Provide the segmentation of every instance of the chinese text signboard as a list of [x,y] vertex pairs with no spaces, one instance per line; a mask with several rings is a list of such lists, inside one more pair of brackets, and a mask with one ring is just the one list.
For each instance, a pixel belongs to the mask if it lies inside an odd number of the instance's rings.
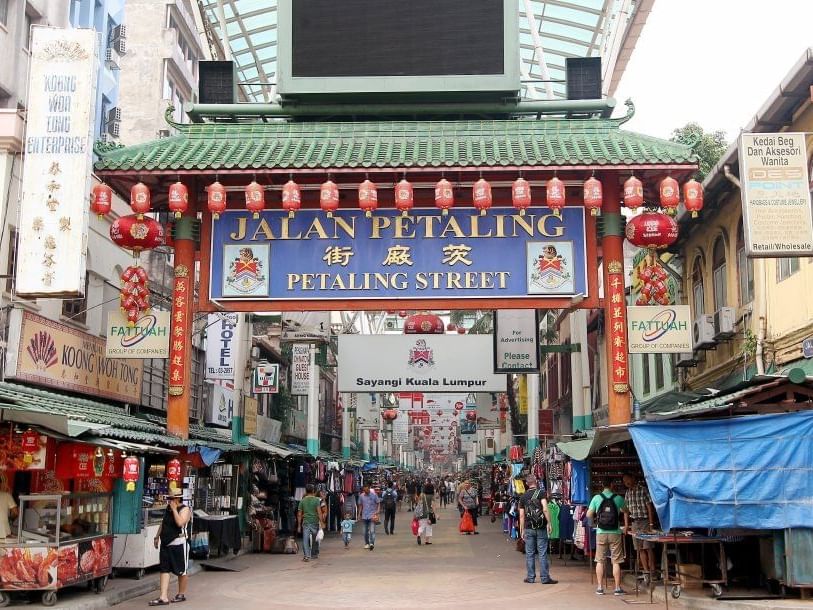
[[610,343],[611,360],[608,364],[612,390],[617,393],[625,393],[629,391],[629,381],[628,358],[626,339],[626,324],[625,287],[622,273],[623,267],[619,261],[608,261],[607,285],[605,289],[605,298],[610,301],[610,314],[607,326],[607,339]]
[[188,299],[192,298],[191,286],[188,268],[184,265],[176,266],[173,288],[172,319],[173,323],[170,351],[169,376],[169,395],[178,396],[183,394],[186,377],[188,375],[186,359],[186,343],[188,339],[185,330],[188,326]]
[[741,135],[739,149],[740,171],[745,238],[749,256],[760,257],[778,257],[813,256],[813,208],[811,204],[805,137],[804,133],[746,133]]
[[265,210],[256,221],[248,211],[227,211],[212,225],[210,298],[221,300],[265,301],[270,300],[502,298],[509,299],[564,297],[588,293],[584,210],[580,207],[566,207],[559,219],[544,207],[524,216],[514,215],[512,208],[493,208],[486,217],[466,208],[452,209],[446,217],[435,209],[417,209],[408,217],[393,209],[379,210],[369,219],[359,210],[338,210],[331,219],[319,210],[300,210],[292,220],[283,210]]

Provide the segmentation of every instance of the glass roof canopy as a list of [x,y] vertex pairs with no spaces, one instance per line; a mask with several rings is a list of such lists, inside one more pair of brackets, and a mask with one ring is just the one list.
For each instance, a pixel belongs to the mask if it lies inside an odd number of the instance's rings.
[[[601,56],[605,95],[612,95],[625,63],[617,61],[623,49],[634,45],[641,23],[635,24],[637,11],[643,5],[651,6],[654,0],[517,0],[519,10],[520,62],[523,97],[527,99],[556,99],[565,97],[565,58]],[[277,0],[199,0],[201,15],[211,40],[219,42],[219,57],[230,57],[236,62],[241,91],[249,102],[273,102],[276,96],[277,38]]]

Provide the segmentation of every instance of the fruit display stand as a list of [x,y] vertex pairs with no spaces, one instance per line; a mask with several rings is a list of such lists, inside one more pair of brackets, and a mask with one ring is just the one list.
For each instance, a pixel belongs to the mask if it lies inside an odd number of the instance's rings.
[[112,537],[110,527],[111,494],[99,493],[81,493],[77,494],[41,494],[21,495],[16,537],[10,536],[0,543],[0,606],[9,605],[12,592],[41,592],[41,602],[47,606],[53,606],[57,600],[57,591],[65,587],[88,583],[99,593],[105,588],[112,564]]

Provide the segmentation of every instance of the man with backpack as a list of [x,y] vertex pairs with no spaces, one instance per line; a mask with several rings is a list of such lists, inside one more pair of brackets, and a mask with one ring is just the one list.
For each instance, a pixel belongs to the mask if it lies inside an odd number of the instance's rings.
[[394,527],[396,508],[397,510],[398,493],[393,487],[393,482],[389,481],[387,484],[387,489],[383,492],[381,502],[384,509],[384,524],[385,534],[390,535],[394,534]]
[[611,490],[608,482],[604,487],[603,491],[593,497],[589,505],[587,514],[597,529],[597,537],[595,557],[598,587],[596,591],[597,595],[604,595],[603,583],[605,559],[609,551],[613,568],[613,575],[615,587],[614,595],[619,596],[626,594],[621,585],[622,572],[621,568],[625,555],[621,525],[621,515],[627,511],[624,497],[616,494]]
[[551,578],[549,572],[548,549],[549,534],[552,528],[547,501],[543,491],[537,487],[537,479],[532,475],[527,475],[526,480],[526,492],[520,497],[519,508],[520,525],[519,527],[520,535],[525,542],[526,564],[527,574],[524,583],[533,583],[535,579],[535,555],[538,554],[540,567],[540,584],[557,584],[558,581]]

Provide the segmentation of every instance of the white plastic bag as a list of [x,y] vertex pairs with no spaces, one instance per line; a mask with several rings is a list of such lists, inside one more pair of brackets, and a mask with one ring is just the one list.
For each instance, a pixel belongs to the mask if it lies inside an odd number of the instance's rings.
[[320,527],[315,538],[316,542],[319,543],[324,539],[324,530]]

